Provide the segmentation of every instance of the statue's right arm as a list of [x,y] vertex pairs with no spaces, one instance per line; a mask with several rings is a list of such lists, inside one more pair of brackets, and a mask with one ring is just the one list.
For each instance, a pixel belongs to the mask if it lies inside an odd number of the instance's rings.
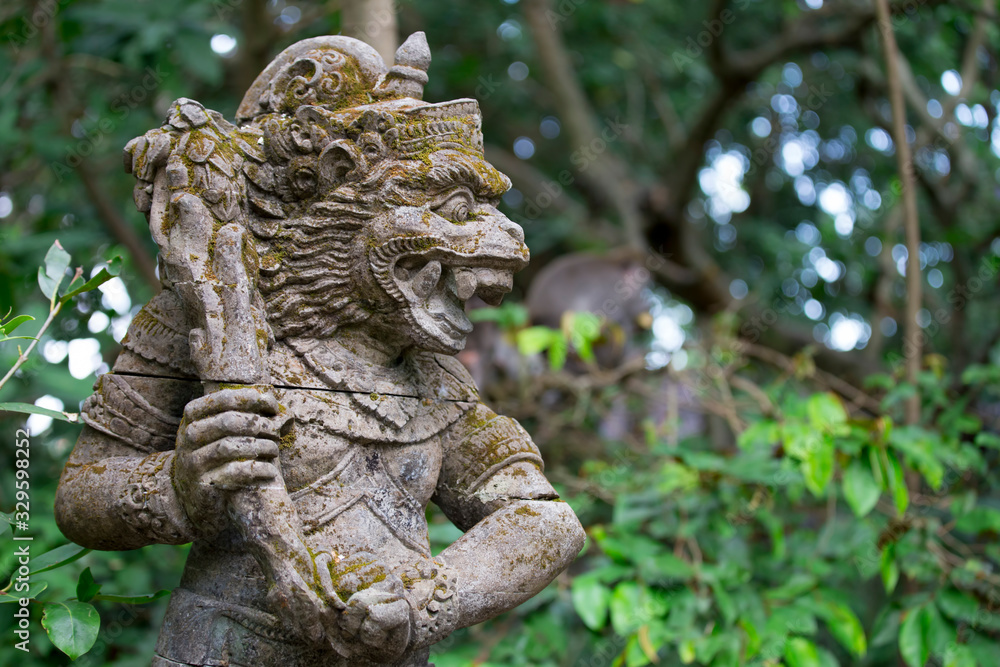
[[201,393],[200,382],[109,373],[100,377],[95,385],[95,393],[84,403],[81,416],[86,425],[62,473],[55,504],[56,520],[63,533],[74,542],[90,548],[109,550],[132,549],[155,543],[182,544],[192,541],[196,535],[175,490],[172,473],[174,464],[176,435],[186,403]]

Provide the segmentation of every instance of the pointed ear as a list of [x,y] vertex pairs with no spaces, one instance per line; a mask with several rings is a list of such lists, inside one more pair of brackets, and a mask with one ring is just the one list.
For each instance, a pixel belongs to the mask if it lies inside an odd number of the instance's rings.
[[344,140],[335,140],[324,149],[319,158],[319,166],[320,176],[324,189],[337,187],[345,182],[357,180],[367,171],[368,166],[366,160],[353,144]]

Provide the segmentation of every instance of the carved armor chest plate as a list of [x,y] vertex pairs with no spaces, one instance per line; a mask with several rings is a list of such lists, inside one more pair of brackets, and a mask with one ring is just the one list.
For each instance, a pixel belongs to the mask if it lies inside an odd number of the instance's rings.
[[[306,537],[313,549],[340,551],[343,544],[365,542],[361,550],[375,553],[392,552],[399,546],[420,555],[429,556],[424,508],[434,493],[442,461],[439,433],[466,412],[467,404],[452,402],[441,403],[406,397],[353,394],[299,389],[281,391],[280,401],[294,417],[294,425],[281,446],[281,466]],[[351,526],[350,534],[338,535],[337,522]],[[400,427],[386,415],[408,415]],[[372,432],[378,432],[380,444],[373,444]],[[395,441],[386,443],[385,434],[391,435]]]

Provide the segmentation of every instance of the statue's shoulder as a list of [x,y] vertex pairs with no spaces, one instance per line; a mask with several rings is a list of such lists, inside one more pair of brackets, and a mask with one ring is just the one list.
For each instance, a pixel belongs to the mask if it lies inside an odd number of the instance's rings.
[[478,389],[472,376],[462,363],[453,356],[434,353],[423,353],[419,362],[427,368],[426,377],[427,389],[432,392],[432,397],[441,400],[468,402],[470,410],[480,400]]
[[190,327],[181,299],[173,289],[167,288],[158,293],[134,317],[122,342],[123,352],[117,359],[114,371],[127,373],[197,379],[197,373],[191,361],[188,334]]

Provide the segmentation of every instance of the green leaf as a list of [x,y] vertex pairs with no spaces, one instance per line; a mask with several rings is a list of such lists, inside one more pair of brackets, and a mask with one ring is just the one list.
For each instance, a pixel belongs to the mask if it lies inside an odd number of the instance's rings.
[[760,447],[770,448],[773,445],[780,439],[780,428],[777,422],[770,420],[764,420],[751,423],[738,437],[737,443],[740,448],[745,450]]
[[710,585],[713,593],[716,606],[727,624],[731,624],[736,619],[737,611],[734,601],[724,585],[714,580]]
[[923,667],[930,655],[930,651],[925,642],[925,634],[921,627],[921,608],[909,610],[901,624],[898,639],[900,653],[903,659],[909,667]]
[[28,590],[23,592],[16,592],[12,590],[4,594],[0,594],[0,604],[18,602],[22,598],[37,599],[37,596],[46,590],[48,586],[48,582],[31,582],[28,587]]
[[517,303],[505,303],[499,307],[490,307],[478,308],[469,312],[468,317],[473,322],[495,322],[503,329],[512,329],[519,328],[525,325],[529,318],[528,310],[524,305]]
[[760,651],[761,643],[761,639],[758,630],[749,619],[741,618],[738,623],[745,633],[747,638],[746,643],[746,649],[745,654],[746,658],[752,658]]
[[594,361],[593,342],[599,339],[601,335],[601,317],[595,314],[586,311],[569,313],[566,319],[564,329],[573,346],[584,361]]
[[66,294],[75,290],[86,283],[81,272],[74,275],[74,276],[69,285],[67,285],[63,291],[63,297],[59,298],[61,302]]
[[576,349],[577,353],[582,360],[589,363],[594,362],[596,358],[593,349],[593,344],[591,341],[584,339],[574,341],[574,348]]
[[867,516],[875,507],[881,494],[881,490],[871,473],[869,466],[855,460],[846,469],[843,476],[842,485],[845,499],[856,516],[860,518]]
[[697,487],[700,477],[698,472],[681,463],[674,461],[668,461],[663,464],[660,473],[660,481],[657,487],[660,492],[664,494],[669,494],[677,490],[682,490],[686,491]]
[[925,478],[930,486],[935,490],[939,490],[943,480],[944,472],[944,467],[938,457],[938,451],[943,449],[940,437],[936,434],[915,426],[905,426],[893,430],[888,439],[891,445],[905,454],[910,465],[918,470]]
[[639,617],[641,592],[639,584],[627,580],[617,585],[611,598],[609,607],[612,627],[619,636],[626,637],[641,625]]
[[899,634],[899,645],[900,653],[909,667],[924,667],[933,652],[942,652],[952,634],[947,624],[934,606],[926,604],[918,607],[911,609],[901,623]]
[[941,655],[948,644],[956,638],[955,629],[945,619],[934,605],[927,605],[925,608],[925,614],[927,618],[927,642],[932,655]]
[[817,606],[817,610],[823,617],[831,634],[853,655],[857,658],[863,657],[867,651],[867,639],[860,620],[851,608],[844,604],[827,599]]
[[970,648],[963,645],[955,644],[948,647],[944,655],[944,667],[977,667],[977,662]]
[[595,631],[599,631],[604,628],[607,623],[609,606],[613,592],[601,583],[595,575],[583,575],[575,578],[572,583],[571,595],[574,608],[587,627]]
[[784,531],[784,524],[781,519],[773,514],[767,507],[762,507],[757,510],[756,516],[757,520],[765,527],[771,540],[773,547],[772,557],[779,562],[785,559],[787,551],[786,541]]
[[832,438],[828,435],[814,439],[801,465],[807,488],[815,496],[819,497],[824,494],[827,486],[832,478],[834,470],[834,446]]
[[886,456],[889,464],[888,479],[890,489],[892,492],[895,505],[899,516],[904,514],[909,504],[909,494],[905,479],[905,474],[902,466],[892,451],[886,451]]
[[943,613],[957,622],[974,622],[978,613],[979,607],[978,601],[969,594],[953,589],[947,589],[938,593],[934,598],[939,608]]
[[93,277],[81,285],[75,286],[78,283],[75,281],[68,287],[67,292],[60,297],[60,303],[64,303],[70,299],[78,295],[95,289],[110,280],[120,275],[122,267],[123,261],[121,257],[115,257],[109,262],[107,267],[102,269]]
[[962,516],[956,521],[955,529],[965,533],[976,534],[992,531],[996,532],[1000,532],[1000,511],[989,507],[980,506],[974,508]]
[[819,627],[813,612],[814,605],[806,604],[800,599],[786,606],[777,606],[773,607],[762,634],[783,638],[788,634],[809,635],[815,634]]
[[161,590],[154,593],[145,595],[133,596],[106,595],[102,594],[95,595],[92,599],[94,601],[104,601],[123,604],[145,604],[168,596],[172,593],[168,590]]
[[625,658],[624,667],[645,667],[651,663],[642,647],[637,634],[634,634],[629,637],[623,654]]
[[0,404],[0,411],[15,412],[21,413],[43,415],[55,419],[72,423],[78,422],[78,413],[68,413],[41,407],[26,403],[14,402],[5,402]]
[[979,667],[992,667],[996,664],[997,646],[996,642],[980,636],[973,635],[969,639],[967,645],[968,649],[974,656],[977,661]]
[[974,442],[978,446],[991,448],[1000,450],[1000,435],[986,431],[982,431],[976,435]]
[[642,562],[646,567],[642,570],[646,573],[656,575],[665,579],[678,579],[685,580],[694,575],[694,568],[687,562],[670,553],[662,553]]
[[2,325],[0,325],[0,333],[4,334],[5,336],[10,334],[22,324],[29,321],[33,321],[35,318],[29,315],[18,315]]
[[68,602],[45,603],[42,620],[42,624],[53,644],[73,660],[90,650],[96,641],[100,627],[100,616],[92,605],[82,602],[66,601]]
[[789,456],[801,461],[806,460],[812,451],[820,446],[819,442],[821,435],[809,424],[795,420],[788,420],[781,425],[781,433],[782,443]]
[[788,577],[780,586],[773,588],[764,591],[764,597],[769,600],[792,600],[798,598],[804,593],[813,589],[818,585],[818,581],[815,575],[801,572],[797,572]]
[[568,341],[557,333],[552,340],[548,350],[549,363],[552,370],[560,370],[565,364],[568,353]]
[[91,550],[73,543],[69,543],[44,553],[31,561],[31,574],[35,574],[58,568],[75,561],[89,553]]
[[894,590],[899,578],[899,568],[895,558],[895,544],[890,542],[882,551],[880,555],[880,572],[884,587],[887,593],[891,593]]
[[800,637],[794,637],[789,639],[786,645],[784,655],[786,661],[789,667],[823,667],[817,648],[814,643],[807,639]]
[[695,642],[689,639],[681,642],[678,647],[678,656],[683,664],[690,664],[694,662],[696,658]]
[[53,300],[64,277],[66,271],[70,265],[71,257],[62,247],[57,239],[46,253],[43,266],[38,268],[38,283],[43,293],[48,299]]
[[806,406],[807,414],[811,423],[817,428],[828,429],[846,423],[849,417],[839,398],[831,392],[812,395],[809,399]]
[[80,602],[88,602],[101,590],[101,585],[96,583],[88,566],[81,573],[79,577],[76,590],[77,598]]
[[996,383],[1000,378],[1000,367],[990,364],[984,365],[970,365],[962,372],[961,379],[963,384]]
[[543,326],[534,326],[517,332],[516,337],[516,342],[520,353],[525,356],[529,356],[540,353],[550,347],[554,338],[561,338],[560,332],[554,330]]

